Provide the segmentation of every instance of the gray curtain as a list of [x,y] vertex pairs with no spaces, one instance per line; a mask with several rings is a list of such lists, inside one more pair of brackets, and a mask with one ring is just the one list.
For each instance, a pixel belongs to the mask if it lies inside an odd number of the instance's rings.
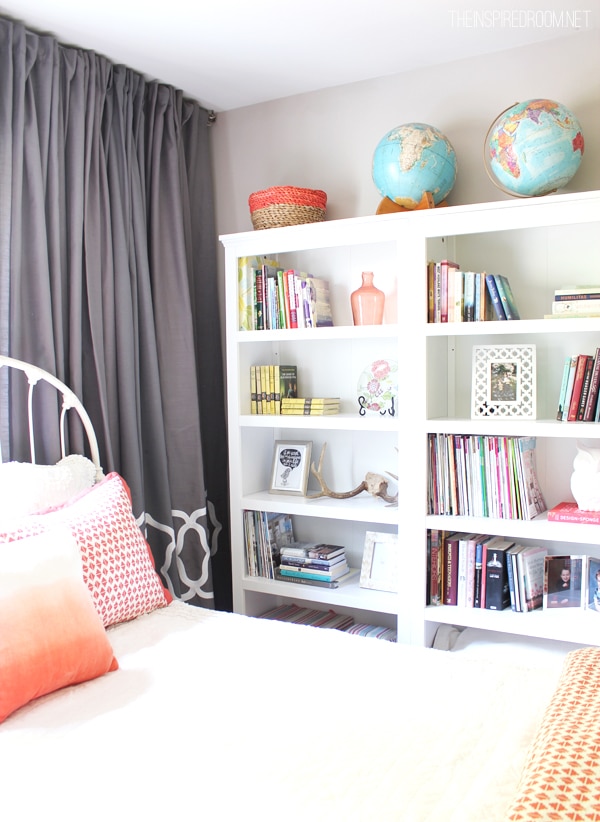
[[[216,271],[216,250],[209,139],[210,113],[170,86],[145,80],[139,73],[85,50],[61,45],[52,36],[36,34],[17,22],[0,17],[0,352],[35,363],[59,376],[81,397],[95,425],[105,472],[119,471],[131,487],[134,511],[146,533],[162,578],[176,597],[201,606],[231,610],[230,558],[228,532],[225,417]],[[10,458],[27,459],[16,422],[11,433]],[[47,434],[45,460],[56,458],[54,436]]]

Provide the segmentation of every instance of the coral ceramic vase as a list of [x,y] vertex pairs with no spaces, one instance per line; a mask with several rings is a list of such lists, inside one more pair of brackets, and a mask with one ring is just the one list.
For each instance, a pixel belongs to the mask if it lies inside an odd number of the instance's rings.
[[373,272],[362,272],[362,286],[351,294],[351,302],[353,321],[354,325],[369,325],[382,324],[385,301],[385,294],[373,284]]

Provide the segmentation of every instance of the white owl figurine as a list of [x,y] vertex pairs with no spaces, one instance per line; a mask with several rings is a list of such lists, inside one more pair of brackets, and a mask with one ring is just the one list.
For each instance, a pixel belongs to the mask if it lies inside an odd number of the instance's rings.
[[571,490],[579,509],[585,511],[600,511],[600,447],[589,447],[577,441],[577,454],[573,462],[573,473],[571,477]]

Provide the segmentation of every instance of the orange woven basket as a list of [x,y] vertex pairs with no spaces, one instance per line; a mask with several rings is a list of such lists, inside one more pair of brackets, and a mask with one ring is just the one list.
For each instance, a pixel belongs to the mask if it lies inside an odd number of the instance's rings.
[[327,197],[326,193],[322,191],[288,186],[279,186],[266,189],[251,194],[248,200],[254,229],[262,229],[323,221],[325,216]]

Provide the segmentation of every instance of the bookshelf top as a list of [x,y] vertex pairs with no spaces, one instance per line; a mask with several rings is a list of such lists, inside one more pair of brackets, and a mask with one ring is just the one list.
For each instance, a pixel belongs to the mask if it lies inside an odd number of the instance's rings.
[[247,232],[219,235],[223,246],[235,255],[273,254],[305,248],[314,248],[396,240],[406,232],[416,232],[424,237],[487,232],[493,227],[494,231],[549,225],[554,221],[578,223],[600,218],[600,190],[576,193],[548,195],[544,197],[505,200],[397,213],[357,217]]

